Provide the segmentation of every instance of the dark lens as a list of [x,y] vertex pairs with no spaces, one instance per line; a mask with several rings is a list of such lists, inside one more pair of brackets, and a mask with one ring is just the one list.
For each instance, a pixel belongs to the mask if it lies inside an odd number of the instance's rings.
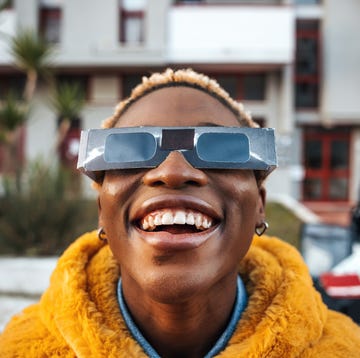
[[189,150],[193,149],[194,135],[194,129],[190,129],[184,128],[186,129],[163,129],[162,134],[161,149],[166,150]]
[[199,158],[204,161],[212,162],[235,163],[243,163],[248,161],[250,156],[249,149],[249,139],[245,134],[241,133],[204,133],[199,136],[196,148]]
[[111,134],[106,138],[104,154],[104,158],[106,162],[124,163],[148,161],[153,157],[156,151],[156,141],[153,135],[146,133],[118,133],[116,134]]

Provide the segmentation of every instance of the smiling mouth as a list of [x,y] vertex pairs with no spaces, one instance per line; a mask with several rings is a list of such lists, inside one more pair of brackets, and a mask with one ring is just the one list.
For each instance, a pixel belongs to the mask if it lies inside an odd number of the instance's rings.
[[185,209],[159,209],[161,210],[156,210],[149,213],[138,221],[138,225],[141,230],[148,232],[156,232],[165,231],[173,234],[196,233],[202,232],[210,229],[216,225],[215,220],[207,215],[195,210]]

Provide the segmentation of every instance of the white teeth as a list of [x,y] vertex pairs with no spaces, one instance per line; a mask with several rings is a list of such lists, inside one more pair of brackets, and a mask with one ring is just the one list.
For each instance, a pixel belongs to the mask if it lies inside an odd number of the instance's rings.
[[206,229],[210,228],[211,225],[210,220],[209,222],[206,218],[203,223],[203,227]]
[[195,224],[195,220],[194,216],[191,212],[189,213],[188,214],[186,219],[186,223],[189,225],[193,225]]
[[186,216],[185,212],[181,211],[176,211],[175,215],[173,220],[174,224],[180,224],[184,225],[186,222]]
[[165,212],[161,220],[163,226],[164,225],[170,225],[174,224],[174,220],[173,215],[169,212]]
[[201,215],[196,215],[195,220],[195,225],[197,229],[200,229],[203,221]]
[[140,222],[141,228],[147,231],[151,231],[155,230],[156,226],[167,225],[175,225],[173,224],[182,225],[195,225],[198,230],[205,230],[210,228],[213,224],[212,219],[206,215],[201,213],[189,210],[179,209],[162,209],[151,213],[144,217]]
[[206,219],[205,219],[202,224],[202,227],[206,229],[208,227],[208,223]]
[[154,220],[155,219],[151,216],[148,216],[148,222],[150,227],[155,227]]
[[162,225],[162,222],[161,217],[162,216],[158,215],[156,217],[155,215],[154,221],[154,225],[157,226]]

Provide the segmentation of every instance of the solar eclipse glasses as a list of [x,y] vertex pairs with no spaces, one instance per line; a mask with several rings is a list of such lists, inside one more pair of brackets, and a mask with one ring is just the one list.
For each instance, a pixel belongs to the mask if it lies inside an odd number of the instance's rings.
[[102,176],[103,171],[117,169],[154,168],[161,164],[172,151],[179,151],[193,167],[201,169],[243,169],[262,170],[270,172],[277,166],[274,132],[273,128],[223,127],[147,127],[136,127],[84,130],[81,134],[78,161],[78,169],[97,182]]

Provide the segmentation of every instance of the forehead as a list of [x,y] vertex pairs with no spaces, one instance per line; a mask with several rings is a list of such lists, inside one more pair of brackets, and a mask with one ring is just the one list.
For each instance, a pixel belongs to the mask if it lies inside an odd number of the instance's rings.
[[116,126],[117,127],[146,126],[193,126],[206,125],[239,126],[239,123],[234,113],[217,99],[206,93],[197,89],[186,87],[166,87],[154,91],[141,98],[131,105],[120,118]]

